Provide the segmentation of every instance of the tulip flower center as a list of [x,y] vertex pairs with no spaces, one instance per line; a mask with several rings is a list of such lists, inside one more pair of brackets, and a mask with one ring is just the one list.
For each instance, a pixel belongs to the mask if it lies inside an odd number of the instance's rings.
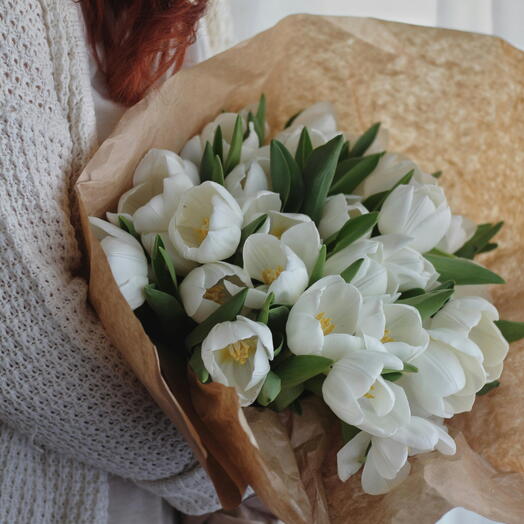
[[369,390],[365,395],[364,393],[364,397],[370,399],[374,399],[375,397],[376,396],[372,394],[372,391],[376,390],[374,385],[372,385]]
[[391,331],[385,328],[384,335],[380,340],[382,343],[395,342],[395,339],[390,336],[391,335]]
[[203,296],[204,299],[210,300],[218,304],[223,304],[225,300],[230,296],[224,285],[222,281],[221,281],[209,288],[208,288]]
[[277,279],[284,270],[284,267],[279,265],[275,268],[266,269],[262,271],[262,280],[266,285],[270,285],[273,281]]
[[276,237],[280,239],[282,235],[285,231],[286,229],[283,227],[279,228],[278,228],[274,230],[273,230],[271,234]]
[[209,231],[209,218],[204,218],[202,222],[202,224],[200,228],[195,228],[198,237],[199,243],[202,243],[207,236]]
[[324,335],[326,335],[330,334],[334,330],[336,326],[335,325],[330,318],[325,316],[325,312],[321,312],[317,314],[315,318],[319,321]]
[[256,347],[256,337],[251,337],[251,338],[239,340],[235,342],[228,345],[223,349],[221,351],[224,357],[232,360],[236,362],[241,365],[246,364],[251,354],[255,351]]

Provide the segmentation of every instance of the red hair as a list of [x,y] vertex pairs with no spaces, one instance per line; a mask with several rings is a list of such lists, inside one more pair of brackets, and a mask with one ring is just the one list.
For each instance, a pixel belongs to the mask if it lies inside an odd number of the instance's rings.
[[188,46],[194,43],[197,23],[207,7],[207,0],[79,0],[82,4],[89,40],[100,68],[106,76],[109,93],[112,99],[126,105],[131,105],[140,100],[148,89],[162,76],[167,72],[174,72],[181,67]]

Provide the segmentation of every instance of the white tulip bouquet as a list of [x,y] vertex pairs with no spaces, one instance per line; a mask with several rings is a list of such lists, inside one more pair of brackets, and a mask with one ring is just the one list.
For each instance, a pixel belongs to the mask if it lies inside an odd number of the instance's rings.
[[117,212],[107,214],[108,221],[91,217],[91,226],[101,244],[121,293],[142,321],[151,339],[157,344],[184,345],[190,367],[201,382],[217,382],[235,389],[241,406],[255,405],[279,411],[290,409],[300,413],[302,397],[317,394],[340,421],[344,443],[337,456],[338,474],[343,482],[363,466],[362,487],[369,494],[385,493],[409,474],[408,456],[435,450],[452,455],[456,447],[442,420],[472,409],[476,397],[498,385],[509,343],[524,336],[524,324],[501,320],[481,285],[505,283],[502,278],[471,259],[498,246],[491,241],[503,223],[477,225],[463,216],[453,215],[438,181],[439,173],[427,174],[405,156],[386,152],[387,133],[376,123],[358,138],[339,130],[331,104],[322,101],[295,115],[268,145],[264,96],[257,105],[236,113],[224,112],[187,142],[179,154],[168,150],[150,149],[135,169],[132,188],[120,197]]

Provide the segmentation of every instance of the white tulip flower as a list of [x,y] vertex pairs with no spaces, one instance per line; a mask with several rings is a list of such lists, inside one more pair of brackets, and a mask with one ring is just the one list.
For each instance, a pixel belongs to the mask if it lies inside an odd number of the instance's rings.
[[[422,184],[436,185],[437,181],[434,177],[421,171],[419,167],[413,162],[402,155],[394,153],[385,153],[380,159],[376,167],[353,192],[365,198],[371,195],[392,189],[395,184],[405,175],[411,171],[414,170],[412,180]],[[366,154],[372,154],[369,148]],[[380,150],[372,152],[379,152]]]
[[340,449],[337,454],[337,470],[340,480],[344,482],[364,466],[361,480],[363,491],[369,494],[376,495],[386,493],[401,482],[408,476],[410,469],[407,447],[389,438],[374,437],[365,431],[361,431]]
[[113,275],[121,293],[133,310],[142,305],[145,301],[144,288],[148,283],[148,264],[143,248],[133,236],[112,224],[96,217],[90,217],[89,219],[93,233],[98,239],[107,259]]
[[269,191],[271,187],[270,181],[261,165],[255,160],[248,164],[242,163],[237,165],[228,175],[225,179],[225,187],[230,192],[240,205],[250,198],[255,197],[260,191]]
[[[279,194],[271,191],[263,190],[241,202],[241,207],[243,215],[243,225],[245,226],[257,218],[265,214],[272,212],[279,212],[281,208],[281,199]],[[261,232],[263,229],[259,229]]]
[[462,394],[476,393],[484,384],[500,378],[503,367],[503,362],[508,352],[510,346],[494,322],[499,319],[498,311],[491,303],[480,297],[464,297],[450,300],[432,319],[429,330],[431,337],[449,345],[454,349],[465,370],[467,381],[466,387]]
[[344,482],[364,465],[361,482],[364,492],[374,495],[386,493],[405,479],[409,472],[408,455],[437,450],[446,455],[453,455],[456,450],[455,444],[444,428],[426,419],[418,417],[411,417],[409,424],[401,428],[393,437],[387,438],[377,437],[361,431],[342,447],[337,454],[337,467],[339,479]]
[[323,399],[339,419],[347,423],[356,426],[373,435],[381,437],[388,437],[393,435],[403,426],[409,423],[411,414],[409,404],[404,389],[395,383],[385,380],[381,375],[384,369],[393,370],[402,370],[404,366],[402,360],[387,352],[358,349],[348,349],[344,357],[334,363],[322,386]]
[[429,251],[438,244],[448,229],[451,219],[451,213],[443,191],[440,187],[433,185],[409,184],[398,186],[386,199],[379,214],[378,227],[382,234],[398,233],[411,237],[409,246],[422,253]]
[[331,102],[324,101],[322,102],[318,102],[301,111],[292,123],[288,130],[293,130],[304,127],[315,129],[327,135],[337,132],[337,123],[334,108]]
[[403,361],[409,363],[421,354],[427,349],[429,342],[429,336],[426,330],[423,328],[422,321],[419,311],[411,305],[395,304],[383,304],[385,319],[384,334],[381,339],[381,341],[389,352],[395,355]]
[[206,181],[198,186],[188,189],[182,196],[176,212],[169,225],[168,232],[171,240],[184,258],[202,263],[213,262],[225,259],[233,255],[239,243],[243,218],[241,210],[236,201],[224,187],[214,182]]
[[292,155],[295,155],[302,130],[306,126],[314,149],[315,148],[321,146],[336,136],[343,133],[337,130],[336,119],[333,106],[330,102],[319,102],[302,111],[294,120],[290,126],[279,133],[276,137],[289,150]]
[[138,233],[163,232],[167,231],[169,224],[177,209],[182,196],[186,191],[194,186],[194,182],[184,175],[175,175],[170,177],[163,179],[163,192],[155,196],[144,205],[137,209],[133,215],[132,220],[135,228]]
[[143,246],[147,253],[151,256],[153,251],[154,243],[156,236],[159,235],[162,240],[167,253],[169,254],[177,275],[184,276],[197,266],[197,263],[191,260],[185,259],[171,241],[167,232],[162,231],[160,232],[155,232],[145,233],[141,235],[141,241]]
[[311,275],[318,257],[321,246],[321,242],[319,233],[313,221],[309,221],[294,225],[282,233],[281,238],[282,242],[292,249],[300,258],[304,263],[307,269],[309,277]]
[[381,253],[382,255],[381,261],[388,273],[390,284],[390,288],[398,288],[400,292],[415,288],[430,289],[437,282],[439,275],[433,265],[419,252],[407,246],[412,238],[401,235],[393,234],[374,237],[373,240],[381,243],[382,247]]
[[133,185],[136,186],[143,183],[151,183],[156,190],[157,194],[162,191],[162,182],[164,178],[178,175],[186,177],[195,185],[199,183],[199,176],[197,168],[195,164],[182,158],[172,151],[160,149],[150,149],[136,167],[133,178]]
[[196,167],[192,162],[184,160],[172,151],[157,149],[150,149],[139,163],[135,170],[133,178],[133,187],[126,192],[120,197],[116,214],[133,216],[135,212],[165,190],[165,179],[175,177],[179,182],[179,186],[189,187],[199,183],[199,175]]
[[249,288],[245,304],[249,308],[260,309],[264,302],[266,295],[263,291],[254,289],[249,275],[240,267],[224,262],[215,262],[200,266],[192,270],[180,284],[179,291],[186,313],[198,323],[204,321],[207,317],[244,288]]
[[362,348],[362,341],[355,336],[357,329],[363,299],[358,290],[352,285],[347,283],[339,275],[332,275],[320,279],[301,295],[291,309],[286,326],[287,342],[291,352],[298,355],[317,354],[336,360],[343,357],[350,348]]
[[213,381],[235,388],[239,398],[241,406],[247,406],[253,403],[259,394],[270,368],[269,360],[273,359],[274,353],[272,333],[265,324],[253,321],[238,315],[236,320],[221,323],[214,326],[202,343],[202,360]]
[[277,238],[281,238],[284,233],[295,225],[312,222],[311,218],[307,215],[299,213],[290,213],[280,212],[273,210],[268,210],[268,220],[265,224],[261,232],[268,233],[277,237]]
[[425,416],[433,415],[438,417],[449,418],[455,414],[456,410],[451,398],[463,390],[466,384],[466,376],[462,365],[453,348],[446,344],[431,338],[427,349],[410,362],[418,368],[418,372],[404,374],[398,382],[404,389],[414,410],[419,414]]
[[466,242],[472,238],[475,233],[477,226],[474,222],[465,216],[457,215],[452,215],[450,224],[448,229],[444,236],[436,247],[441,250],[448,253],[453,253],[460,249]]
[[425,351],[429,343],[429,335],[423,327],[422,321],[419,311],[411,305],[395,303],[386,303],[375,297],[366,297],[363,302],[357,334],[364,337],[365,347],[369,349],[380,350],[384,349],[396,356],[404,362],[409,363]]
[[[268,216],[268,218],[258,231],[261,233],[268,233],[280,239],[298,255],[304,263],[310,276],[317,259],[321,246],[320,235],[314,223],[308,215],[297,213],[288,213],[280,212],[275,209],[269,209],[265,212]],[[265,214],[258,211],[256,215],[250,215],[250,219],[244,221],[247,223],[258,216]]]
[[[181,157],[192,162],[197,166],[200,166],[203,153],[207,142],[213,144],[214,137],[217,127],[220,126],[222,134],[222,145],[224,157],[227,157],[231,144],[235,124],[237,117],[237,113],[225,112],[218,115],[215,120],[207,124],[202,131],[200,135],[196,135],[186,142],[180,153]],[[259,140],[252,123],[248,124],[246,119],[241,113],[241,116],[243,133],[249,128],[248,136],[244,139],[241,152],[241,162],[247,162],[255,157],[259,149]]]
[[[123,215],[131,218],[135,211],[150,201],[155,196],[159,194],[162,190],[162,185],[156,182],[143,182],[131,188],[120,196],[117,208],[116,219],[117,221],[119,215]],[[113,224],[115,222],[111,220]]]
[[[326,239],[339,231],[350,218],[355,218],[369,212],[361,202],[361,197],[354,195],[337,194],[327,198],[323,210],[321,219],[319,223],[319,231],[322,238]],[[370,230],[366,236],[372,235]]]
[[373,239],[361,239],[356,241],[334,254],[328,257],[324,269],[324,273],[328,275],[340,274],[352,264],[360,259],[365,259],[351,283],[365,296],[381,296],[395,293],[398,289],[390,282],[386,268],[381,262],[382,256],[381,251],[382,245]]
[[250,277],[263,283],[262,289],[275,294],[275,302],[283,304],[293,304],[307,287],[309,279],[307,269],[303,261],[281,240],[272,235],[263,233],[257,233],[248,237],[243,248],[244,267]]

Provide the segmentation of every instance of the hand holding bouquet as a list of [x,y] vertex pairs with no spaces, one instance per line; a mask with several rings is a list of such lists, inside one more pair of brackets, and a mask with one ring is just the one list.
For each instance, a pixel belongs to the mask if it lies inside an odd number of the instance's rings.
[[408,158],[385,151],[388,134],[376,123],[358,138],[338,130],[332,104],[320,102],[295,115],[267,146],[264,95],[257,106],[219,116],[185,144],[179,155],[169,150],[150,149],[135,169],[132,188],[121,196],[116,213],[107,213],[108,222],[92,217],[91,224],[102,245],[119,288],[155,343],[180,347],[201,383],[212,381],[235,388],[241,406],[256,405],[279,411],[289,408],[300,413],[302,398],[317,394],[339,419],[345,444],[337,454],[338,474],[343,482],[363,467],[362,487],[369,494],[385,493],[409,474],[408,456],[436,450],[453,455],[456,446],[442,421],[471,409],[477,395],[497,385],[510,341],[524,335],[524,325],[500,321],[496,308],[473,287],[504,282],[499,276],[471,260],[475,255],[496,248],[491,241],[502,223],[477,226],[467,218],[452,214],[436,174],[426,174]]

